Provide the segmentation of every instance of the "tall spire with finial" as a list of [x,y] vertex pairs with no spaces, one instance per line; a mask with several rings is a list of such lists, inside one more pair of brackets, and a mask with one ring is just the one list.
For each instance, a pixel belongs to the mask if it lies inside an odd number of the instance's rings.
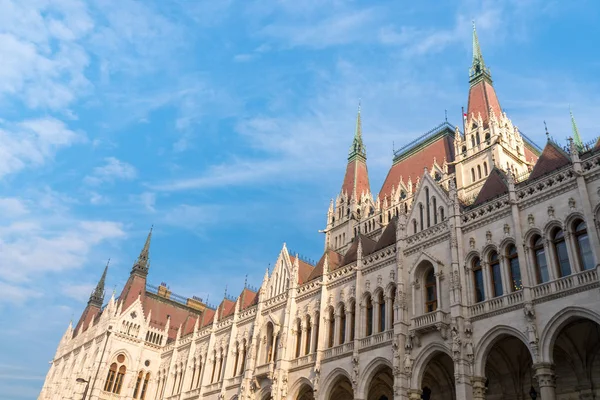
[[349,158],[348,156],[349,161],[357,157],[361,157],[366,159],[366,148],[363,142],[362,135],[361,110],[361,104],[359,99],[358,111],[357,114],[355,132],[352,145],[351,145],[349,153]]
[[89,300],[88,304],[96,306],[101,309],[104,298],[105,284],[107,273],[108,267],[110,262],[109,258],[102,275],[96,287],[92,293]]
[[579,150],[583,149],[583,144],[572,112],[571,108],[569,105],[569,109],[572,127],[573,135],[573,140],[575,147]]
[[491,83],[491,74],[488,68],[486,67],[481,50],[475,25],[475,23],[473,20],[473,58],[472,65],[470,71],[470,79],[471,85],[476,84],[480,80],[485,78],[487,80]]
[[153,227],[152,225],[149,232],[143,248],[138,257],[132,269],[132,273],[136,273],[141,275],[145,277],[148,273],[149,267],[149,253]]

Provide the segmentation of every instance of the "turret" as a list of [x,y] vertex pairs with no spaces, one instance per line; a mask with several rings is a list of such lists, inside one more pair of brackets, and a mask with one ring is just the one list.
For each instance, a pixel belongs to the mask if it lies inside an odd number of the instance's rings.
[[74,331],[76,336],[89,327],[89,325],[93,322],[94,318],[101,310],[104,298],[105,284],[108,268],[110,260],[108,260],[100,279],[91,294],[86,307],[81,316]]

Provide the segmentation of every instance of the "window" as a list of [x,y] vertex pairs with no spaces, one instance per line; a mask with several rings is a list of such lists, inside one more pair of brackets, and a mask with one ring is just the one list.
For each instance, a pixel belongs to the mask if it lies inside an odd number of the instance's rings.
[[113,362],[110,367],[107,376],[104,388],[104,391],[111,392],[116,394],[120,394],[121,389],[124,377],[126,373],[126,366],[124,365],[125,359],[125,355],[120,353],[117,357],[116,362]]
[[414,219],[412,220],[413,224],[413,233],[416,234],[417,232],[417,221]]
[[543,283],[549,281],[548,267],[542,238],[538,234],[532,238],[532,247],[534,255],[534,261],[538,283]]
[[429,190],[426,186],[425,190],[426,196],[426,208],[427,226],[429,229],[430,225],[430,203]]
[[424,215],[423,204],[421,203],[419,203],[420,221],[420,230],[423,230],[424,228]]
[[483,271],[481,265],[481,261],[478,257],[473,260],[473,277],[475,293],[475,301],[480,302],[485,300],[485,293],[483,275]]
[[380,292],[378,296],[379,310],[379,325],[378,330],[379,332],[383,332],[385,331],[386,321],[385,322],[386,309],[385,296],[384,298],[383,292]]
[[373,331],[373,306],[372,302],[371,297],[372,296],[368,295],[366,301],[366,336],[368,336],[372,335]]
[[[315,317],[315,327],[314,325],[315,333],[315,337],[318,338],[319,336],[319,331],[320,325],[319,321],[320,317],[320,314],[317,313]],[[311,350],[314,352],[318,351],[317,350],[318,344],[318,340],[315,340],[313,346],[314,344],[314,348]]]
[[501,270],[499,258],[497,252],[493,251],[490,255],[489,261],[492,280],[492,288],[494,297],[502,296],[503,292],[502,283]]
[[137,377],[135,386],[133,396],[134,399],[138,399],[137,398],[141,384],[142,384],[143,377],[143,373],[144,372],[140,371]]
[[339,339],[339,343],[341,344],[345,343],[346,329],[346,310],[344,305],[342,303],[340,310],[340,314]]
[[354,339],[355,325],[355,307],[354,303],[351,304],[350,315],[350,324],[349,341],[353,341]]
[[310,316],[307,316],[307,326],[305,344],[305,349],[304,353],[309,355],[310,350],[310,346],[312,331],[312,325]]
[[434,220],[434,224],[436,224],[438,223],[437,208],[437,202],[435,197],[434,196],[432,200],[433,202]]
[[487,163],[485,162],[483,163],[484,175],[487,176],[488,174],[488,170]]
[[329,312],[329,322],[328,343],[328,347],[333,347],[334,343],[335,320],[333,308],[331,308]]
[[427,313],[435,311],[437,308],[437,284],[433,268],[431,267],[427,272],[425,276],[425,312]]
[[393,329],[395,320],[394,319],[395,302],[396,296],[396,287],[394,286],[391,290],[391,300],[390,307],[391,305],[391,310],[390,317],[391,315],[390,324],[390,329]]
[[479,133],[476,133],[476,144],[479,145],[480,143],[480,137]]
[[481,166],[479,165],[477,165],[478,179],[481,179],[482,177],[481,170]]
[[471,172],[472,182],[474,183],[476,180],[475,173],[475,169],[473,168],[472,167]]
[[552,242],[554,249],[559,269],[560,277],[567,276],[571,274],[571,270],[568,255],[564,233],[562,229],[556,228],[553,233],[552,238]]
[[517,291],[522,289],[522,281],[518,256],[517,250],[514,244],[508,246],[506,255],[509,267],[510,276],[511,284],[510,291]]
[[444,210],[443,206],[442,208],[441,206],[439,210],[440,214],[440,218],[442,222],[445,221]]
[[146,375],[144,379],[144,384],[143,382],[142,390],[140,396],[140,400],[144,400],[147,390],[148,385],[150,378],[150,373],[146,373]]
[[585,222],[581,220],[578,220],[573,223],[574,229],[574,233],[576,245],[578,259],[582,270],[588,270],[593,268],[594,266],[593,256],[588,236]]
[[299,319],[297,322],[296,345],[296,358],[300,356],[301,346],[301,332],[302,334],[301,322]]
[[211,376],[211,383],[214,383],[215,372],[216,368],[216,364],[217,358],[216,351],[214,351],[213,356],[213,366]]

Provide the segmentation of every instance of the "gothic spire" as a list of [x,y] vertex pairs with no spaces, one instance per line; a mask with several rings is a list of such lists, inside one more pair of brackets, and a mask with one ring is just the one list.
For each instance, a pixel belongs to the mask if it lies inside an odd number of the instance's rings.
[[573,141],[575,146],[580,150],[583,148],[583,144],[576,124],[571,108],[569,107],[570,116],[571,120],[573,135]]
[[90,296],[88,304],[96,306],[101,309],[104,297],[105,283],[107,272],[110,261],[109,259],[105,267],[102,275],[96,287]]
[[476,29],[474,21],[473,22],[473,60],[472,65],[470,69],[470,82],[472,86],[482,79],[487,79],[491,84],[491,74],[489,70],[485,65],[480,46]]
[[140,274],[145,277],[147,275],[149,267],[149,251],[150,247],[153,225],[148,234],[145,244],[132,269],[132,273],[136,273]]
[[359,101],[357,116],[356,121],[356,125],[354,138],[349,152],[349,158],[348,156],[349,161],[355,158],[360,157],[366,159],[366,148],[363,142],[362,135],[361,112],[361,106]]

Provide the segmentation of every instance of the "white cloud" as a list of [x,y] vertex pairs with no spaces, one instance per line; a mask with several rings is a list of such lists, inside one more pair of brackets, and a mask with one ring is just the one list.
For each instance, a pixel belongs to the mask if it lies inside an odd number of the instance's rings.
[[0,213],[6,217],[12,219],[17,218],[23,215],[28,213],[27,207],[21,199],[15,198],[0,198]]
[[135,167],[127,162],[121,161],[114,157],[107,157],[105,160],[105,165],[94,168],[92,174],[85,177],[84,180],[87,184],[96,185],[107,182],[113,182],[116,180],[131,180],[137,177],[137,171]]
[[62,285],[61,289],[61,293],[79,302],[83,302],[87,300],[92,292],[96,286],[96,284],[78,284],[73,283],[67,284]]
[[0,178],[6,175],[17,172],[30,166],[40,167],[52,158],[59,149],[67,147],[84,140],[84,136],[67,128],[63,122],[51,117],[42,118],[23,121],[15,124],[0,123]]

